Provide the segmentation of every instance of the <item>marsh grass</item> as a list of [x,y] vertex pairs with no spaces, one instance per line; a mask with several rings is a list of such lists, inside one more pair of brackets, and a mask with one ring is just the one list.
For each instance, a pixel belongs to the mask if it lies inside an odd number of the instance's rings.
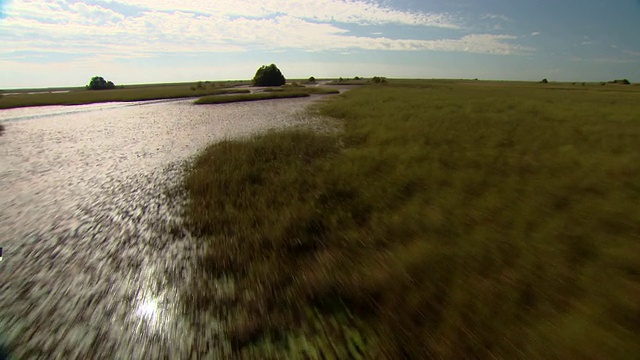
[[313,86],[303,87],[281,86],[283,87],[279,87],[265,88],[261,90],[264,92],[295,92],[293,93],[301,92],[311,94],[325,95],[328,94],[339,94],[340,92],[338,89],[329,87],[322,87],[318,86],[318,87]]
[[130,86],[108,90],[73,90],[66,93],[50,93],[32,94],[24,93],[13,95],[6,95],[0,98],[0,109],[35,106],[56,105],[74,105],[105,102],[124,102],[150,100],[197,97],[206,95],[223,94],[248,93],[250,90],[237,88],[221,88],[213,86],[205,87],[195,87],[191,84],[184,84],[172,85],[169,84],[165,85],[137,86]]
[[365,85],[371,83],[370,79],[366,79],[362,78],[357,80],[353,79],[348,79],[340,81],[341,80],[333,80],[327,83],[327,85]]
[[307,93],[303,92],[260,92],[262,93],[243,94],[239,95],[217,96],[216,95],[203,97],[195,101],[194,103],[199,105],[206,104],[217,104],[239,102],[253,101],[288,98],[306,97],[311,96]]
[[[538,84],[438,81],[393,81],[386,86],[364,86],[320,105],[320,112],[343,121],[343,131],[337,134],[295,130],[266,134],[244,141],[227,141],[210,146],[197,160],[185,181],[191,201],[186,213],[190,228],[210,247],[200,264],[211,279],[226,275],[234,278],[237,295],[231,300],[238,312],[228,322],[230,339],[238,355],[257,356],[377,357],[388,358],[527,358],[629,359],[640,354],[640,127],[640,90],[630,87],[613,92],[593,86],[584,91],[570,91]],[[219,306],[210,294],[194,295],[201,307],[213,308]]]
[[325,95],[328,94],[338,94],[340,90],[331,88],[309,87],[295,87],[283,86],[283,87],[264,88],[262,92],[258,92],[250,94],[235,95],[215,96],[217,95],[203,97],[195,101],[195,104],[214,104],[240,102],[276,99],[288,98],[307,97],[313,94]]

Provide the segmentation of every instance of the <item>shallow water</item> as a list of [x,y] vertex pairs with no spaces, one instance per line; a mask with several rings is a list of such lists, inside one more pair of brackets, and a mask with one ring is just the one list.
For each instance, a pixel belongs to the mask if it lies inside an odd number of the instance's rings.
[[227,348],[214,319],[207,314],[196,314],[198,319],[185,317],[179,294],[195,278],[193,265],[198,245],[182,227],[180,214],[185,198],[180,186],[184,163],[211,142],[309,121],[302,109],[317,97],[204,106],[193,106],[189,100],[62,106],[0,110],[0,120],[7,129],[0,139],[0,246],[5,251],[0,266],[0,343],[15,358],[183,358],[219,354]]

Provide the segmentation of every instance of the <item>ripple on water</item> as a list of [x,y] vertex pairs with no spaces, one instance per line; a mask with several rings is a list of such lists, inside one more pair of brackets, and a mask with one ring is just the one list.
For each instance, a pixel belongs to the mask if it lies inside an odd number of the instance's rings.
[[[3,342],[16,358],[60,356],[64,358],[108,357],[115,358],[181,358],[225,351],[225,346],[213,315],[201,313],[196,321],[185,317],[179,294],[191,285],[197,243],[182,226],[181,207],[185,200],[180,184],[186,160],[209,143],[226,138],[244,136],[262,130],[305,122],[299,111],[312,100],[303,98],[276,101],[203,106],[194,106],[188,101],[96,105],[73,107],[48,107],[1,111],[0,116],[8,128],[0,140],[0,244],[4,249],[4,259],[0,264],[0,346]],[[197,329],[191,325],[195,323],[206,324]]]

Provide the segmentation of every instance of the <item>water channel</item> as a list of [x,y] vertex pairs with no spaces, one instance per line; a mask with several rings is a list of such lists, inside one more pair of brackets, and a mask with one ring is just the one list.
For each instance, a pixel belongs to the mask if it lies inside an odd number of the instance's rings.
[[0,121],[7,129],[0,137],[0,245],[3,249],[3,258],[0,262],[0,345],[14,358],[131,358],[140,359],[217,357],[226,346],[214,319],[203,313],[199,319],[187,318],[182,310],[180,293],[195,277],[193,263],[198,251],[198,242],[183,228],[180,213],[185,197],[179,186],[184,173],[184,164],[208,144],[227,138],[235,138],[266,130],[308,122],[304,108],[318,97],[204,106],[193,105],[191,100],[184,100],[41,107],[0,110]]

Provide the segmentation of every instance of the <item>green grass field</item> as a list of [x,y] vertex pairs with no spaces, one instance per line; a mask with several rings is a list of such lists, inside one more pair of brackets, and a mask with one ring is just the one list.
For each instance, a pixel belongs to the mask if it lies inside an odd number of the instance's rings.
[[224,302],[229,337],[238,356],[303,356],[335,358],[411,358],[632,359],[640,355],[640,91],[639,87],[462,81],[389,81],[387,85],[363,86],[318,105],[316,111],[339,120],[339,131],[320,132],[297,129],[263,135],[243,141],[227,141],[210,146],[197,160],[185,181],[191,201],[186,211],[189,226],[210,248],[200,262],[208,278],[233,278],[235,293],[222,299],[211,293],[191,293],[198,307],[218,309]]
[[0,96],[0,109],[23,107],[53,105],[74,105],[105,102],[134,101],[166,99],[195,97],[218,94],[249,93],[248,89],[232,88],[224,88],[218,85],[225,85],[225,81],[219,84],[213,83],[201,83],[199,88],[197,84],[167,84],[145,85],[131,85],[111,90],[97,90],[73,89],[66,93],[52,93],[30,94],[25,91],[18,91],[21,93],[14,95],[6,95]]

